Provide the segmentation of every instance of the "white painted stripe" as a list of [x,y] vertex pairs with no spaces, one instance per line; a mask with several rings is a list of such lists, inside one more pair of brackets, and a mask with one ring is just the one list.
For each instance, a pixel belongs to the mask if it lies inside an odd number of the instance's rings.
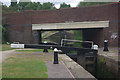
[[11,48],[24,48],[24,44],[11,44]]
[[73,79],[76,80],[72,73],[70,71],[64,63],[65,62],[61,61],[62,63],[65,67]]

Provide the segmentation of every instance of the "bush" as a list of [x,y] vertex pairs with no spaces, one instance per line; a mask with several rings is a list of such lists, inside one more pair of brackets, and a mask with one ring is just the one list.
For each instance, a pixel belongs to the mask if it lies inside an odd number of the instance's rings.
[[[75,40],[79,40],[82,41],[82,30],[75,30],[74,33],[75,37]],[[82,47],[82,44],[78,42],[74,42],[75,46],[78,47]]]
[[5,26],[3,27],[1,24],[0,26],[0,30],[3,30],[1,31],[2,33],[2,44],[6,43],[7,41],[8,43],[8,34],[7,30]]

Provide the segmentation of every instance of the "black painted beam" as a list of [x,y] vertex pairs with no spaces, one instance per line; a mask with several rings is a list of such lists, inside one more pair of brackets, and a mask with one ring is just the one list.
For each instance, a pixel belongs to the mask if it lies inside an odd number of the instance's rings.
[[43,49],[48,48],[46,49],[51,49],[52,47],[52,49],[56,48],[63,51],[66,50],[64,51],[69,50],[74,50],[79,51],[81,50],[84,51],[82,50],[87,51],[97,51],[99,50],[95,50],[90,48],[84,48],[74,47],[64,46],[56,45],[52,45],[38,44],[25,44],[25,48],[30,48]]

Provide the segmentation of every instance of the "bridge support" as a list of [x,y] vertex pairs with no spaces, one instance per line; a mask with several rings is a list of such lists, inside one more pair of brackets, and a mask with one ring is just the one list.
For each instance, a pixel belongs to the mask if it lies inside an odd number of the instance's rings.
[[[61,32],[61,39],[66,39],[66,32],[67,31],[63,30]],[[67,42],[63,41],[63,45],[67,44],[65,43]]]
[[38,44],[41,44],[42,42],[42,35],[41,30],[38,30]]

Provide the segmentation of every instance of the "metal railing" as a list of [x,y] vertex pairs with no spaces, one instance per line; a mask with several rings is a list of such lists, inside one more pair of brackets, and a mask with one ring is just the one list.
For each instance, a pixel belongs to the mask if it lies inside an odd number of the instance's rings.
[[77,42],[84,43],[82,42],[91,43],[92,45],[91,49],[92,48],[93,48],[93,42],[91,41],[86,41],[74,40],[66,39],[62,39],[61,42],[61,47],[62,47],[64,42],[62,41],[66,41]]

